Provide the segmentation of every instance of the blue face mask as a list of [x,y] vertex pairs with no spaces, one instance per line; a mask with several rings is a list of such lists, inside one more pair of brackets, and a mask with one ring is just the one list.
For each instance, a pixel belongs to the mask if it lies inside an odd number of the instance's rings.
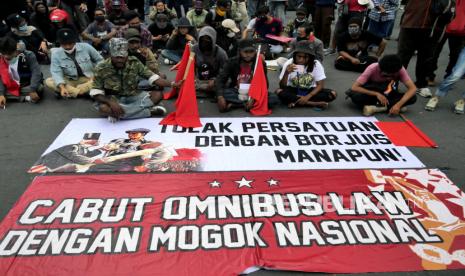
[[19,31],[24,32],[28,30],[28,26],[26,23],[25,25],[19,26],[18,29]]

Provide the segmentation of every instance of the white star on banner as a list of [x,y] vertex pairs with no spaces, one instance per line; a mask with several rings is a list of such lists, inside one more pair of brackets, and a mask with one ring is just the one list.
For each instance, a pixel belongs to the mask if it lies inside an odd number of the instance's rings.
[[279,181],[272,178],[271,178],[267,181],[265,181],[269,184],[270,188],[272,186],[278,186]]
[[238,187],[238,188],[245,187],[252,188],[251,183],[254,181],[252,180],[248,180],[244,177],[242,177],[242,179],[238,181],[233,181],[239,184]]
[[209,183],[209,184],[211,187],[212,188],[220,188],[222,183],[221,183],[216,180],[213,180],[215,181]]
[[394,170],[393,173],[397,173],[402,174],[404,178],[410,179],[414,179],[416,180],[425,187],[427,187],[429,182],[433,180],[437,180],[438,177],[434,175],[431,175],[429,170],[427,169],[421,169],[419,170]]
[[459,189],[458,187],[452,184],[452,182],[451,182],[446,179],[441,179],[437,182],[430,182],[430,186],[431,184],[434,188],[434,189],[433,193],[448,193],[455,196],[456,197],[460,197],[460,194],[458,193]]
[[459,197],[455,198],[453,198],[447,199],[447,200],[456,204],[462,207],[463,209],[463,216],[465,216],[465,193],[463,192],[461,192]]

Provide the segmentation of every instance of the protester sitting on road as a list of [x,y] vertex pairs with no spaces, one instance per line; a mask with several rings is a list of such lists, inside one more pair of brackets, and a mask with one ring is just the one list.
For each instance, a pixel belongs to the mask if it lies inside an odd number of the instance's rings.
[[279,89],[277,94],[280,100],[290,108],[297,106],[301,106],[316,107],[325,109],[336,97],[336,93],[333,89],[324,88],[324,81],[326,77],[322,64],[316,59],[314,49],[313,51],[307,40],[298,42],[292,58],[287,61],[284,65],[280,77],[280,85],[282,89]]
[[141,38],[140,34],[138,30],[133,28],[129,28],[126,33],[125,38],[128,42],[128,48],[129,56],[134,56],[138,58],[142,63],[148,67],[148,69],[157,74],[159,74],[159,65],[155,55],[154,54],[151,49],[142,46],[141,42]]
[[177,28],[173,32],[170,37],[166,45],[166,49],[162,50],[161,55],[165,58],[164,63],[167,64],[173,64],[178,63],[181,59],[186,43],[190,42],[192,44],[196,43],[196,38],[197,34],[196,29],[192,26],[187,18],[183,17],[179,19]]
[[[252,39],[243,39],[238,42],[239,55],[230,59],[225,65],[224,68],[217,77],[216,82],[217,103],[220,112],[226,112],[233,108],[244,108],[248,112],[253,106],[254,102],[248,95],[251,82],[254,75],[255,65],[257,58],[257,50]],[[275,93],[268,93],[268,106],[270,107],[277,104],[279,101]],[[267,69],[265,64],[263,61],[263,65],[265,76],[267,75]]]
[[[341,34],[342,35],[338,38],[337,47],[339,54],[335,61],[335,67],[340,70],[362,72],[371,64],[377,62],[379,57],[381,56],[384,51],[386,43],[383,39],[375,36],[363,30],[362,29],[362,22],[358,17],[354,17],[349,20],[348,31]],[[369,47],[375,45],[378,47],[375,57],[369,54]]]
[[222,26],[218,29],[217,34],[217,45],[227,52],[228,57],[233,57],[237,55],[237,42],[238,40],[237,36],[240,31],[236,24],[232,19],[226,19],[222,22]]
[[231,7],[231,2],[228,0],[218,0],[216,3],[216,7],[210,10],[206,16],[205,20],[205,24],[210,26],[214,28],[217,31],[224,19],[233,19],[233,17],[230,11]]
[[52,23],[51,30],[51,35],[52,37],[49,42],[56,44],[57,47],[59,47],[56,40],[57,40],[57,34],[60,29],[70,29],[74,31],[76,33],[78,33],[74,25],[67,22],[69,17],[66,11],[60,9],[56,9],[50,12],[50,19]]
[[4,37],[0,39],[0,108],[4,108],[6,104],[7,100],[16,100],[36,103],[41,99],[43,90],[41,70],[34,53],[25,49],[13,39],[9,37]]
[[87,94],[90,90],[92,85],[92,79],[94,75],[93,70],[96,64],[104,59],[93,47],[86,43],[77,43],[77,35],[72,29],[60,29],[57,35],[57,39],[61,47],[57,48],[52,48],[51,53],[51,65],[50,70],[52,77],[45,80],[45,84],[47,88],[55,92],[57,97],[74,98],[78,96]]
[[319,39],[315,37],[313,25],[310,23],[299,26],[297,29],[297,37],[292,40],[289,45],[290,47],[291,52],[290,57],[294,56],[293,55],[293,52],[295,49],[299,41],[309,41],[308,45],[313,52],[314,50],[315,57],[318,61],[322,62],[324,57],[324,47],[323,42]]
[[283,52],[283,47],[280,42],[274,40],[267,37],[267,35],[271,35],[280,36],[283,30],[282,23],[280,19],[274,18],[271,16],[270,11],[268,6],[263,6],[258,9],[257,13],[257,17],[251,20],[246,28],[243,33],[243,38],[247,38],[250,33],[254,33],[261,42],[270,47],[269,52],[273,54],[277,54]]
[[195,54],[196,88],[198,96],[213,96],[215,89],[215,80],[221,68],[227,63],[228,57],[226,52],[216,44],[216,32],[211,26],[205,26],[200,30],[198,43],[193,46],[192,50]]
[[[430,111],[434,111],[438,104],[440,98],[445,97],[452,88],[453,85],[462,78],[465,74],[465,47],[463,47],[456,64],[452,70],[452,72],[439,86],[435,94],[435,96],[430,99],[425,107],[426,110]],[[459,100],[455,102],[454,107],[454,112],[457,114],[464,114],[465,104],[465,91]]]
[[54,37],[51,32],[52,23],[49,17],[49,11],[47,7],[44,2],[40,1],[36,1],[34,4],[34,12],[32,13],[30,21],[31,25],[39,29],[47,40],[47,41],[51,41]]
[[150,7],[149,15],[149,19],[155,22],[157,15],[162,14],[166,15],[169,21],[170,21],[176,18],[177,17],[176,13],[169,9],[166,5],[163,0],[157,0],[153,1],[153,6]]
[[288,34],[286,35],[294,38],[298,37],[298,28],[304,25],[312,23],[308,20],[307,16],[307,12],[305,8],[301,7],[296,9],[296,18],[292,21],[288,23],[284,29],[284,33]]
[[10,26],[11,30],[7,35],[17,41],[21,41],[26,45],[26,49],[34,53],[36,57],[39,62],[43,61],[47,58],[48,50],[47,42],[45,38],[40,30],[33,26],[29,26],[24,18],[17,14],[11,14],[6,20],[8,25]]
[[128,56],[128,42],[122,38],[113,38],[109,43],[111,57],[98,64],[95,69],[95,76],[92,88],[90,94],[96,102],[96,106],[101,114],[106,117],[111,121],[123,119],[134,119],[166,114],[166,109],[158,105],[161,101],[163,97],[162,91],[142,91],[138,88],[140,79],[147,79],[150,86],[156,85],[163,87],[168,87],[179,88],[181,83],[170,82],[153,73],[134,56]]
[[103,52],[105,55],[108,51],[108,41],[116,35],[116,30],[113,24],[109,21],[105,19],[105,11],[102,9],[96,9],[94,15],[95,21],[90,24],[83,32],[82,35],[83,39],[88,41],[92,46],[98,50]]
[[126,21],[122,4],[120,0],[113,0],[111,4],[111,9],[108,13],[108,20],[113,23],[116,27],[118,29],[126,25]]
[[162,50],[166,48],[167,41],[168,41],[174,29],[174,27],[165,14],[161,13],[157,14],[155,20],[148,28],[152,35],[153,47],[154,51]]
[[204,26],[206,25],[205,20],[206,17],[208,13],[209,12],[204,9],[203,10],[203,5],[202,1],[194,1],[194,8],[188,11],[186,15],[186,17],[193,26],[199,30]]
[[[371,64],[359,77],[352,86],[352,88],[345,93],[350,97],[353,103],[363,110],[363,115],[370,116],[375,113],[389,111],[389,114],[396,115],[406,110],[406,106],[416,103],[416,87],[403,66],[399,56],[395,55],[386,55],[377,63]],[[400,93],[399,88],[399,80],[407,87],[406,93]]]
[[142,38],[141,42],[143,46],[150,48],[152,48],[152,35],[148,29],[145,25],[141,20],[140,16],[137,12],[132,10],[129,10],[124,14],[127,24],[119,29],[116,36],[123,39],[128,28],[136,28],[140,33]]

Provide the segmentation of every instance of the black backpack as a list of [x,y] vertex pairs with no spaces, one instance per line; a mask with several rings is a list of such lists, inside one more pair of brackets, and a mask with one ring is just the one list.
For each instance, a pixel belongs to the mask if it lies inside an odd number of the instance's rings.
[[456,10],[456,0],[431,0],[430,12],[432,19],[433,17],[434,22],[430,36],[430,38],[434,36],[436,29],[441,31],[439,38],[441,40],[445,32],[447,25],[455,18]]

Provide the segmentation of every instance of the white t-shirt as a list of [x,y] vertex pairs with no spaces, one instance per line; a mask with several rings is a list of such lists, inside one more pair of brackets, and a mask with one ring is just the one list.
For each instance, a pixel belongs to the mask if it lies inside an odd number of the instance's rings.
[[[326,79],[324,69],[321,63],[316,59],[312,72],[307,72],[307,67],[304,68],[303,72],[298,72],[299,70],[289,73],[287,82],[287,86],[298,87],[304,89],[310,89],[316,87],[316,82]],[[293,63],[293,59],[291,58],[284,64],[279,78],[282,80],[286,71],[288,66]]]

